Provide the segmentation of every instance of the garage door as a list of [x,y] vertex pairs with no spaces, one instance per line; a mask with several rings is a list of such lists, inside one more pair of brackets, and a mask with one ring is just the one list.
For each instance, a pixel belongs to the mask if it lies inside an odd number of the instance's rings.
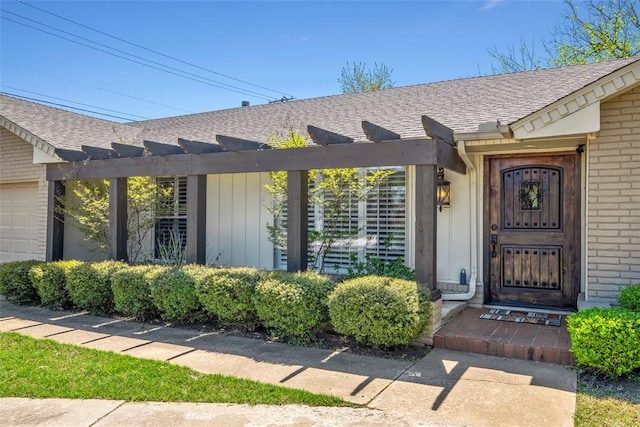
[[20,184],[0,184],[0,262],[41,258],[42,254],[38,253],[38,244],[40,227],[39,218],[38,187],[37,183],[22,183]]

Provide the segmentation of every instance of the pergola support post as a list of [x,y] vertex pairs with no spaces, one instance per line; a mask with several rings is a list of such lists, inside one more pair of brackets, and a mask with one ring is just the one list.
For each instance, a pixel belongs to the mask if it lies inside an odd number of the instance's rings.
[[415,260],[416,281],[430,291],[432,301],[440,300],[441,292],[437,287],[437,208],[436,204],[437,186],[437,165],[416,165],[415,170]]
[[48,181],[47,225],[46,258],[47,262],[62,260],[64,255],[64,224],[63,201],[65,194],[65,185],[63,181]]
[[206,264],[206,197],[207,175],[189,175],[187,178],[187,230],[186,259],[188,263]]
[[123,261],[128,261],[127,246],[128,237],[127,232],[127,178],[115,178],[109,180],[109,259]]
[[297,170],[295,171],[288,171],[287,179],[287,272],[306,271],[308,264],[308,257],[307,253],[308,241],[308,170]]

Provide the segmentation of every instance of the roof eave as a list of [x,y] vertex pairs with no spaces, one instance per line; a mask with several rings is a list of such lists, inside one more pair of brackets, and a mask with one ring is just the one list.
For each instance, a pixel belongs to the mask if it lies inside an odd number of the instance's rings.
[[58,162],[62,162],[62,160],[56,155],[54,147],[46,141],[29,131],[13,122],[0,114],[0,126],[1,126],[22,139],[30,143],[35,148],[39,150]]

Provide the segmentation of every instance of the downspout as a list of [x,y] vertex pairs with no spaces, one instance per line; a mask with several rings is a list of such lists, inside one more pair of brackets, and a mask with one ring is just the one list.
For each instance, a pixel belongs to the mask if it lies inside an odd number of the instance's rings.
[[457,147],[458,153],[467,167],[470,180],[470,214],[471,268],[468,291],[464,293],[443,293],[441,298],[445,301],[461,301],[468,300],[474,297],[476,293],[478,267],[477,264],[477,182],[477,172],[475,166],[466,152],[465,141],[457,141]]

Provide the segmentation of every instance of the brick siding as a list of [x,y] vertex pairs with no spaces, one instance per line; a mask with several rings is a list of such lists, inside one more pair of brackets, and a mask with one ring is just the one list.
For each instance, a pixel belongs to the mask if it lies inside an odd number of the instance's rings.
[[589,156],[588,243],[588,272],[587,301],[615,304],[619,291],[629,284],[640,283],[640,87],[637,87],[602,104],[601,109],[601,129],[595,140],[590,143]]
[[37,183],[38,187],[38,221],[36,225],[39,237],[37,249],[37,254],[39,258],[44,259],[46,252],[46,226],[47,196],[48,190],[46,178],[46,170],[45,165],[33,164],[33,146],[26,141],[5,129],[0,127],[0,186],[10,185],[12,183],[23,183],[30,182]]

